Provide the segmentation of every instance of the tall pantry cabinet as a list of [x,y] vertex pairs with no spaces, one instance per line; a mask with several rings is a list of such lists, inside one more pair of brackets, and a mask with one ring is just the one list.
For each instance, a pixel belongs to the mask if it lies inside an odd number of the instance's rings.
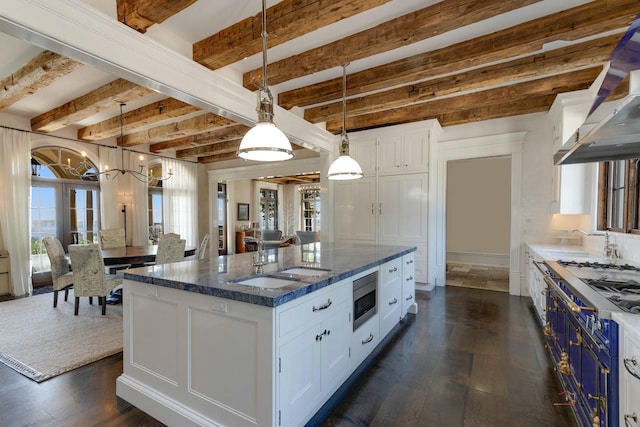
[[439,125],[427,122],[419,125],[404,125],[359,132],[350,133],[350,154],[361,165],[365,177],[359,180],[335,182],[334,188],[335,192],[335,240],[344,242],[412,246],[416,246],[415,261],[415,282],[427,283],[428,171],[428,161],[429,145],[433,132]]

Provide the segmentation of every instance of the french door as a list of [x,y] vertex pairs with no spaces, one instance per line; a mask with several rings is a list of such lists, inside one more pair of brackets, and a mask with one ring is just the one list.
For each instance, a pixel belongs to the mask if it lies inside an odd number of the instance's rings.
[[50,270],[50,264],[42,244],[42,238],[49,236],[57,237],[62,243],[66,251],[69,244],[76,243],[97,243],[99,226],[99,185],[95,184],[56,182],[47,182],[43,180],[32,180],[31,195],[31,250],[32,272],[37,273]]

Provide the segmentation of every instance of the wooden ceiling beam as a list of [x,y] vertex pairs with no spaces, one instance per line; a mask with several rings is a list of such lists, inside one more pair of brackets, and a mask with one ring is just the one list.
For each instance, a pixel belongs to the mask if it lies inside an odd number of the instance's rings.
[[43,51],[15,72],[0,80],[0,112],[27,96],[36,93],[37,91],[50,85],[56,80],[83,66],[83,64],[50,51]]
[[123,79],[118,79],[86,94],[31,119],[31,124],[32,130],[43,132],[51,132],[70,125],[100,112],[118,105],[124,103],[150,95],[153,91]]
[[[619,40],[620,34],[610,36],[585,42],[503,63],[475,69],[457,74],[426,81],[347,100],[347,115],[358,115],[401,106],[448,95],[487,88],[569,71],[578,68],[596,65],[604,65],[609,59],[611,52]],[[341,118],[342,110],[342,101],[305,109],[304,118],[313,123],[317,123]]]
[[[269,84],[274,85],[306,75],[325,70],[374,55],[392,50],[448,32],[540,1],[541,0],[513,0],[506,2],[488,2],[484,0],[444,0],[435,4],[388,21],[374,27],[333,42],[267,65]],[[250,90],[257,90],[262,84],[262,68],[248,71],[243,76],[243,86]]]
[[[405,84],[428,79],[489,63],[505,60],[516,56],[529,54],[540,50],[545,43],[578,39],[613,30],[625,31],[640,10],[637,0],[596,0],[584,5],[528,22],[490,34],[432,51],[416,55],[349,75],[347,79],[347,92],[349,96],[385,89],[390,86]],[[342,78],[337,78],[278,94],[278,104],[284,108],[301,107],[337,100],[342,96]],[[292,68],[300,68],[300,65],[288,64]],[[268,83],[273,84],[271,72]]]
[[[267,17],[268,47],[276,46],[328,25],[386,3],[391,0],[335,0],[331,1],[319,0],[284,0],[267,9]],[[193,60],[211,69],[216,69],[236,62],[260,52],[262,48],[262,11],[255,16],[247,18],[222,30],[217,33],[193,44]]]
[[186,137],[155,143],[150,145],[150,152],[155,153],[159,153],[174,150],[182,149],[226,141],[234,139],[241,139],[250,128],[247,126],[239,124],[234,124],[218,129]]
[[[560,92],[568,92],[587,89],[602,70],[601,66],[529,81],[512,85],[426,102],[414,104],[408,106],[347,118],[347,130],[351,131],[431,119],[438,115],[468,110],[471,106],[482,105],[486,106],[500,104],[505,104],[507,109],[517,100],[529,97],[547,95],[555,95]],[[333,120],[326,123],[327,132],[339,133],[342,129],[342,120]],[[517,115],[522,114],[516,107],[512,107],[509,115]]]
[[216,128],[232,125],[234,122],[228,119],[213,113],[206,113],[198,116],[173,123],[156,127],[143,131],[123,136],[123,141],[118,141],[126,147],[155,142],[165,141],[206,132]]
[[[200,111],[200,108],[188,104],[172,98],[168,98],[123,114],[123,132],[129,132],[139,127],[148,126],[169,119],[178,117]],[[78,139],[90,141],[100,140],[120,135],[120,115],[114,117],[84,128],[79,129],[77,133]]]
[[160,23],[164,21],[187,7],[196,2],[196,0],[117,0],[117,15],[119,21],[141,33],[145,33],[148,28],[154,24]]
[[187,149],[177,150],[176,153],[176,158],[181,159],[195,157],[200,157],[232,152],[236,153],[242,138],[232,140],[222,142],[218,142],[207,145],[200,146]]

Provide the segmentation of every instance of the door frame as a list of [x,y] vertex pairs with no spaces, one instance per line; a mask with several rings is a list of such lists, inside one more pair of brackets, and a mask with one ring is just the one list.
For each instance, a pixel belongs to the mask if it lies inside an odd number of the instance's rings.
[[430,161],[430,172],[435,175],[435,179],[429,179],[429,228],[428,273],[429,277],[428,290],[432,290],[436,286],[445,286],[446,270],[446,209],[447,165],[449,160],[455,160],[505,156],[511,157],[511,214],[510,237],[509,276],[509,294],[514,295],[527,295],[527,291],[521,286],[520,267],[520,254],[521,248],[520,221],[522,153],[524,141],[527,131],[440,142],[431,143]]

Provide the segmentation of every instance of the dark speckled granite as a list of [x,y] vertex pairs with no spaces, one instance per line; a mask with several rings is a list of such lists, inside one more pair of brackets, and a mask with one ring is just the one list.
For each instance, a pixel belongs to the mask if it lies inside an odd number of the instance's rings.
[[[266,276],[300,279],[284,287],[270,289],[233,283],[240,279],[258,276],[254,273],[253,260],[255,252],[201,260],[186,261],[177,263],[126,270],[123,277],[130,280],[223,298],[272,307],[278,306],[366,270],[415,251],[416,247],[353,244],[330,243],[314,243],[306,245],[293,246],[265,251],[269,261],[261,275]],[[284,273],[280,271],[297,266],[303,266],[331,270],[325,275],[313,277]]]

